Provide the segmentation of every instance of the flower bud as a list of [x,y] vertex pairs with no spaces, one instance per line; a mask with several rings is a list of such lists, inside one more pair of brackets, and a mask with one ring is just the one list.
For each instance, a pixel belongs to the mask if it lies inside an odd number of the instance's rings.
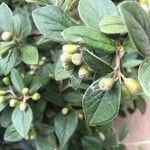
[[29,89],[26,87],[22,89],[22,94],[24,95],[28,95],[29,93]]
[[41,61],[40,60],[38,64],[41,66],[42,66],[46,63],[42,60]]
[[6,90],[2,90],[1,88],[0,93],[1,97],[2,96],[6,94],[8,92]]
[[135,96],[141,92],[142,92],[142,89],[138,81],[135,80],[131,78],[125,78],[124,80],[124,84],[129,91],[133,96]]
[[125,85],[122,85],[121,90],[121,100],[124,101],[129,101],[133,99],[133,96],[130,92],[126,87]]
[[72,67],[74,67],[72,63],[62,63],[62,65],[64,69],[69,71],[70,70],[74,68]]
[[69,108],[65,107],[64,107],[61,112],[63,115],[67,115],[69,112]]
[[149,11],[150,7],[150,0],[139,0],[139,2],[142,8],[147,12]]
[[35,75],[35,70],[34,72],[33,70],[28,73],[31,75]]
[[37,101],[41,98],[41,95],[38,93],[36,93],[32,95],[32,100]]
[[10,107],[14,107],[18,106],[19,102],[17,99],[11,99],[9,102]]
[[33,132],[32,130],[32,134],[31,132],[29,139],[31,140],[35,140],[37,137],[37,132],[35,131]]
[[79,113],[78,116],[79,119],[82,120],[84,119],[84,115],[81,113]]
[[0,96],[0,103],[4,103],[7,99],[7,97],[5,96]]
[[90,74],[90,72],[86,66],[81,66],[79,70],[78,74],[81,79],[85,79],[89,78]]
[[49,75],[49,79],[54,80],[55,78],[53,74],[51,72]]
[[9,41],[13,39],[13,37],[12,33],[8,32],[3,32],[2,37],[3,40],[5,41]]
[[102,78],[99,82],[99,87],[101,91],[106,91],[110,90],[113,86],[115,82],[115,79],[111,78]]
[[44,57],[44,55],[41,59],[42,61],[47,62],[48,61],[47,57]]
[[2,80],[2,82],[6,85],[10,85],[10,79],[8,77],[4,77]]
[[26,104],[28,103],[22,102],[21,102],[19,106],[19,107],[21,111],[25,111],[26,110],[28,105]]
[[66,63],[71,63],[72,61],[72,54],[64,53],[62,54],[61,54],[60,58],[61,62]]
[[31,65],[30,68],[31,70],[36,71],[39,69],[38,65]]
[[80,66],[81,65],[83,61],[82,60],[82,55],[78,53],[76,53],[72,55],[72,63],[77,66]]
[[63,46],[63,52],[71,54],[75,53],[79,48],[80,46],[79,45],[67,44]]

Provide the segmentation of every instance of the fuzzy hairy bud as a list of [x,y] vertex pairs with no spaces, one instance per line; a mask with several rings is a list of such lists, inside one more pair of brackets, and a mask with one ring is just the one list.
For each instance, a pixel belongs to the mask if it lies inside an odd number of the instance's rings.
[[24,95],[28,95],[29,93],[29,89],[26,87],[22,89],[22,94]]
[[63,49],[63,52],[66,53],[73,54],[74,53],[78,50],[80,46],[79,45],[67,44],[65,45],[64,45],[62,49]]
[[134,96],[138,95],[141,91],[142,93],[142,89],[138,81],[134,79],[130,78],[125,78],[124,80],[124,84],[131,94]]
[[121,90],[121,100],[124,101],[129,101],[133,99],[133,96],[130,92],[125,85],[122,85]]
[[3,32],[2,37],[2,38],[4,41],[8,41],[12,40],[13,36],[11,32]]
[[82,64],[83,60],[82,59],[82,55],[78,53],[76,53],[72,55],[72,63],[77,66],[80,66]]
[[64,53],[62,53],[60,57],[61,62],[64,63],[71,63],[72,61],[72,54]]
[[7,96],[0,96],[0,103],[4,103],[7,99]]
[[10,85],[10,79],[8,77],[4,77],[2,80],[2,82],[6,85]]
[[81,66],[79,70],[78,74],[81,79],[85,79],[89,78],[90,74],[90,72],[86,66]]
[[36,93],[32,95],[32,100],[34,101],[38,101],[41,97],[42,96],[38,93]]
[[67,115],[69,112],[69,108],[65,107],[64,107],[61,112],[63,115]]
[[11,99],[9,102],[10,107],[14,107],[18,106],[19,102],[17,99]]
[[112,78],[102,78],[99,82],[99,87],[101,91],[106,91],[110,90],[113,86],[115,82],[116,81]]

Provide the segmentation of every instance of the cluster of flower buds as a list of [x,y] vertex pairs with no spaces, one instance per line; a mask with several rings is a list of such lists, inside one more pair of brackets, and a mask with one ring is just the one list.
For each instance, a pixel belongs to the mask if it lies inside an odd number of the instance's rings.
[[44,55],[39,62],[37,63],[39,64],[34,64],[30,66],[30,70],[29,74],[31,75],[35,75],[40,69],[44,64],[48,62],[48,60]]
[[87,79],[89,77],[90,73],[88,69],[84,64],[83,61],[82,56],[79,51],[80,46],[79,45],[67,44],[68,45],[64,45],[63,48],[63,52],[60,57],[61,63],[62,61],[62,65],[66,70],[70,70],[74,68],[75,66],[79,67],[79,71],[78,73],[80,78],[83,79]]
[[140,93],[142,92],[142,89],[138,81],[134,79],[130,78],[125,78],[123,83],[122,88],[121,99],[125,101],[130,101],[131,100]]

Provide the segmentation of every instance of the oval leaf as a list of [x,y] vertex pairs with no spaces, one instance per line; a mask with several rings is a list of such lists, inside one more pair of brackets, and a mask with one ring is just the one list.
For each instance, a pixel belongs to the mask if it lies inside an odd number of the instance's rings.
[[38,62],[39,56],[37,48],[31,45],[22,45],[24,46],[20,47],[19,51],[20,49],[20,56],[23,62],[27,64],[37,64]]
[[24,138],[18,133],[13,125],[9,126],[6,130],[4,135],[4,139],[7,141],[15,142],[20,141]]
[[117,14],[118,14],[117,9],[114,3],[110,0],[93,0],[95,1],[91,0],[80,0],[78,10],[79,8],[79,13],[82,20],[86,25],[91,27],[99,29],[99,22],[104,16],[112,14],[110,15]]
[[5,58],[1,59],[0,60],[0,73],[4,74],[5,75],[6,75],[11,71],[18,61],[18,54],[17,49],[13,49],[11,52],[10,50],[8,54]]
[[85,116],[87,121],[91,126],[100,125],[108,122],[115,118],[118,113],[120,105],[120,101],[121,91],[117,83],[116,83],[110,91],[105,91],[105,92],[100,90],[99,87],[99,83],[100,79],[96,81],[88,88],[83,97],[83,108]]
[[57,115],[54,121],[55,131],[60,143],[61,148],[63,148],[70,138],[74,132],[77,126],[78,122],[78,120],[76,114],[74,112],[70,112],[68,115],[64,115],[60,114]]
[[98,30],[96,30],[92,28],[84,26],[75,26],[64,30],[62,34],[65,39],[69,42],[76,43],[78,43],[84,46],[86,46],[97,49],[98,50],[94,50],[98,53],[102,52],[108,54],[115,52],[116,48],[115,42],[108,38],[104,35]]
[[24,87],[24,83],[21,75],[18,70],[14,69],[11,71],[11,80],[13,84],[13,85],[16,89],[16,91],[17,89],[20,93]]
[[120,16],[119,15],[113,16],[114,15],[109,15],[107,16],[106,16],[101,20],[99,25],[100,27],[100,31],[107,34],[115,34],[126,33],[127,31],[127,29]]
[[130,2],[124,2],[119,5],[119,10],[124,21],[127,27],[130,37],[132,40],[135,46],[141,55],[148,56],[150,56],[150,19],[148,13],[145,12],[140,5],[136,2],[132,2],[128,1]]
[[7,31],[13,33],[14,29],[13,18],[13,14],[9,7],[4,3],[3,2],[0,6],[0,15],[1,13],[0,18],[0,32],[2,29],[3,32]]
[[37,9],[33,11],[33,18],[36,25],[42,34],[46,37],[52,40],[57,41],[64,41],[61,35],[61,33],[64,29],[73,25],[72,21],[65,15],[64,11],[60,9],[61,8],[54,6],[51,5],[43,7],[37,8]]
[[18,108],[20,107],[16,107],[13,112],[12,116],[12,120],[13,124],[16,129],[20,134],[21,135],[25,138],[27,135],[29,131],[32,121],[33,116],[32,111],[29,105],[28,106],[28,107],[26,111],[22,111]]
[[83,50],[82,54],[83,56],[83,58],[85,62],[89,67],[90,68],[94,71],[102,75],[105,75],[111,73],[109,72],[113,72],[113,69],[103,60],[95,55],[89,51],[87,50]]
[[150,70],[150,59],[148,58],[146,59],[145,60],[141,65],[139,69],[138,76],[138,78],[143,89],[146,95],[150,97],[150,76],[149,78]]

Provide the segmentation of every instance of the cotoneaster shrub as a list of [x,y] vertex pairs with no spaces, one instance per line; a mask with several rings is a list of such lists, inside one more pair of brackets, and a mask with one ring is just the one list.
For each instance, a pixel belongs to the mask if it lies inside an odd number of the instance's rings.
[[[118,4],[108,0],[26,0],[30,3],[21,2],[16,0],[11,3],[8,1],[0,4],[0,31],[1,35],[0,44],[0,127],[1,144],[4,148],[17,142],[29,144],[33,149],[42,150],[122,150],[126,149],[123,140],[128,131],[127,125],[123,125],[117,132],[112,124],[118,114],[124,118],[126,114],[124,110],[133,113],[135,109],[139,109],[143,115],[146,106],[145,101],[150,95],[150,29],[149,6],[148,1],[142,1],[138,2],[132,1],[126,1]],[[11,6],[11,10],[7,5]]]

